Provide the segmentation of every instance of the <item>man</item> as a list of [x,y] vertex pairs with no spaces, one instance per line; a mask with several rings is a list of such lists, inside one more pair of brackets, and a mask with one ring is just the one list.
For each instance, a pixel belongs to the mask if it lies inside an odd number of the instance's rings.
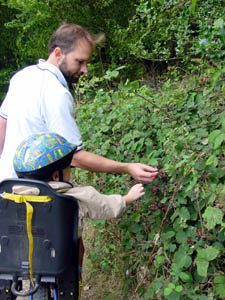
[[18,72],[12,77],[7,94],[0,109],[0,151],[1,155],[0,166],[0,180],[11,177],[16,177],[13,167],[13,156],[17,147],[23,139],[34,134],[50,132],[56,132],[65,138],[70,142],[77,145],[77,150],[73,157],[71,165],[77,167],[90,171],[112,173],[128,173],[136,180],[143,183],[152,183],[158,174],[157,169],[151,167],[143,164],[135,163],[124,163],[108,159],[83,150],[81,136],[78,128],[74,119],[73,105],[73,98],[69,90],[67,83],[76,82],[80,76],[88,72],[87,66],[96,45],[101,40],[101,36],[96,36],[92,35],[85,29],[80,26],[73,24],[66,24],[59,27],[50,39],[49,46],[49,56],[47,61],[39,60],[39,64],[27,67]]

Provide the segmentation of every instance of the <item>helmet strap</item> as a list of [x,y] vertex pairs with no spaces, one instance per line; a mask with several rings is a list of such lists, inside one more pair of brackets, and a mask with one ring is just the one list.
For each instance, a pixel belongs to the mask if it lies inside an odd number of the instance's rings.
[[59,170],[59,181],[61,182],[65,181],[63,179],[63,170]]

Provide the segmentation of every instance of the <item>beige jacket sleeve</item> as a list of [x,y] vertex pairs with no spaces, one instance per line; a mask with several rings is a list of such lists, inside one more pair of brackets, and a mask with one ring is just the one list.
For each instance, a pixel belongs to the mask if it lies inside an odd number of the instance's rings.
[[121,195],[106,195],[100,193],[91,186],[85,187],[75,187],[68,190],[64,195],[69,195],[74,197],[78,200],[79,210],[79,217],[83,219],[83,218],[88,217],[92,219],[104,220],[108,219],[115,218],[121,214],[125,209],[126,205],[125,200]]
[[[126,205],[125,200],[121,195],[113,194],[115,195],[107,195],[99,193],[96,189],[90,186],[80,187],[75,187],[71,188],[68,184],[59,182],[50,182],[50,185],[53,189],[62,194],[71,196],[76,198],[78,202],[79,210],[79,217],[83,219],[83,218],[88,217],[92,219],[105,220],[118,217],[125,209]],[[12,191],[18,194],[25,194],[38,195],[40,191],[36,188],[32,187],[32,188],[25,186],[15,186]]]
[[[78,234],[79,238],[82,234],[84,218],[88,217],[92,219],[103,220],[111,219],[117,217],[124,211],[126,206],[125,199],[120,195],[115,194],[113,195],[106,195],[100,193],[91,186],[83,187],[75,187],[71,188],[68,184],[61,182],[49,182],[50,186],[56,191],[62,194],[71,196],[76,198],[78,202],[79,210],[79,217]],[[31,188],[24,186],[15,186],[13,191],[18,194],[23,194],[38,195],[40,191],[36,188]]]

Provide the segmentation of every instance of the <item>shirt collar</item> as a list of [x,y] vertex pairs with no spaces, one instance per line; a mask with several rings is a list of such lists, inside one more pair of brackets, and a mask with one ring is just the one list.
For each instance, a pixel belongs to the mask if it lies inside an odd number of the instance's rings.
[[43,59],[39,59],[38,62],[37,67],[42,70],[47,70],[56,76],[57,78],[63,86],[69,90],[68,85],[62,73],[59,69],[60,68],[58,68],[52,64],[48,63]]

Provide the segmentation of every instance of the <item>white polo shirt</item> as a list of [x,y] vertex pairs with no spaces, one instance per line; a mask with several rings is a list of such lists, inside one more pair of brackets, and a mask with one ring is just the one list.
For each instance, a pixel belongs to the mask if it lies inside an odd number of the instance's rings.
[[67,83],[63,75],[59,69],[53,65],[49,64],[42,60],[39,60],[39,63],[25,68],[15,74],[10,81],[9,89],[0,109],[0,116],[7,119],[7,125],[5,142],[3,152],[0,161],[0,180],[8,178],[16,177],[13,166],[13,159],[17,146],[21,143],[23,139],[31,135],[48,132],[54,132],[62,136],[72,143],[77,145],[79,151],[82,147],[82,142],[80,132],[76,124],[74,117],[74,100],[68,88]]

